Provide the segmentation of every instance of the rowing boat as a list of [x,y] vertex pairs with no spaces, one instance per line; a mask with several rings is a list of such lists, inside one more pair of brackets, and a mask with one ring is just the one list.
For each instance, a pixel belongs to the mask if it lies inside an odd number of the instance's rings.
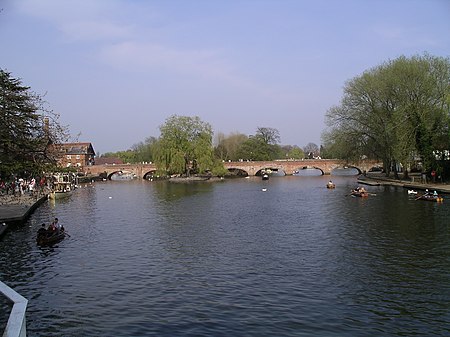
[[436,196],[437,195],[423,194],[425,195],[421,195],[415,199],[418,200],[422,200],[434,202],[443,202],[444,198],[438,195]]
[[37,238],[36,239],[37,245],[42,247],[46,246],[50,246],[57,243],[61,241],[65,238],[65,233],[64,229],[62,229],[57,233],[50,235],[52,236],[47,236],[46,233],[42,234],[38,234]]
[[368,197],[369,195],[369,193],[365,191],[364,192],[358,191],[352,191],[350,195],[354,196],[355,197]]

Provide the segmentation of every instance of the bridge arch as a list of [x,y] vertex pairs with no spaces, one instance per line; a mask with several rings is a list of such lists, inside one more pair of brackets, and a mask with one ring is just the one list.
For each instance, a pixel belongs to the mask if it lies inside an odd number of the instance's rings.
[[330,173],[332,175],[339,175],[337,174],[333,174],[337,172],[334,171],[342,170],[355,169],[356,171],[357,172],[353,175],[359,175],[363,173],[359,167],[352,165],[341,165],[343,166],[339,166],[332,169]]
[[229,172],[231,176],[236,177],[245,177],[249,176],[248,172],[242,169],[238,168],[230,167],[229,169],[228,167],[228,172]]
[[265,173],[267,173],[276,176],[283,176],[287,175],[287,174],[284,169],[276,167],[266,167],[259,169],[255,174],[255,176],[261,176]]
[[124,173],[123,172],[122,170],[115,170],[117,171],[108,172],[107,175],[107,179],[110,180],[111,180],[111,177],[116,174],[120,173]]
[[301,172],[307,170],[316,170],[320,171],[322,176],[326,174],[325,173],[323,169],[319,167],[315,166],[311,166],[307,165],[307,166],[300,167],[294,171],[293,175],[297,175]]
[[155,170],[151,170],[144,173],[143,175],[143,179],[148,180],[154,179],[156,178],[160,178],[159,175],[156,174],[157,172],[156,168]]
[[107,178],[108,180],[112,180],[112,177],[117,174],[121,175],[122,174],[127,174],[125,175],[133,174],[136,178],[136,174],[132,171],[124,170],[114,170],[116,171],[108,172],[107,174]]

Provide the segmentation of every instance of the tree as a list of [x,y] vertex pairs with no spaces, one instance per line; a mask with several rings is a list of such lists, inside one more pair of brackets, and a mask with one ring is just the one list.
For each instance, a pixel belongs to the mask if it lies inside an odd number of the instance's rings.
[[448,145],[448,141],[441,141],[448,138],[449,104],[448,100],[450,89],[450,59],[425,55],[408,58],[402,56],[395,60],[386,62],[347,82],[344,88],[344,94],[340,105],[333,107],[327,112],[326,121],[329,128],[322,136],[327,149],[332,149],[349,157],[359,158],[363,156],[382,159],[387,175],[393,169],[397,176],[397,165],[409,166],[417,155],[421,156],[424,170],[430,170],[436,163],[432,152]]
[[123,151],[111,152],[104,153],[101,157],[110,158],[118,158],[124,163],[135,163],[137,162],[136,157],[136,152],[130,149],[130,150]]
[[304,158],[305,155],[303,150],[297,146],[293,146],[287,154],[288,158],[296,159],[300,159]]
[[259,127],[258,126],[257,131],[255,136],[261,139],[264,143],[269,144],[278,144],[280,140],[280,135],[278,130],[274,128],[263,127]]
[[283,145],[285,146],[281,146],[281,149],[287,159],[300,159],[304,158],[304,152],[302,149],[295,145],[294,146],[290,145]]
[[271,160],[270,150],[269,145],[264,142],[261,138],[255,137],[249,137],[246,141],[241,144],[237,152],[237,156],[241,159],[255,161],[266,161]]
[[140,142],[132,146],[131,149],[134,153],[134,161],[137,162],[151,162],[155,159],[153,159],[156,146],[158,140],[154,137],[147,137],[144,142]]
[[309,159],[311,159],[320,155],[319,147],[315,143],[309,142],[303,149],[303,150],[306,156],[307,155]]
[[38,173],[49,165],[55,165],[57,160],[57,154],[50,145],[60,143],[67,139],[66,129],[58,123],[59,115],[53,113],[45,108],[45,103],[40,96],[30,91],[29,87],[22,85],[21,80],[12,77],[10,73],[0,69],[0,175],[7,176],[14,174],[23,174],[33,172]]
[[239,159],[238,152],[239,148],[249,137],[245,135],[240,133],[232,133],[226,136],[220,132],[217,136],[217,145],[215,148],[215,153],[218,158],[222,160],[233,160],[235,161]]
[[184,174],[189,177],[191,173],[203,173],[209,170],[213,169],[214,163],[212,140],[212,127],[208,123],[201,121],[198,116],[193,117],[173,115],[167,119],[164,125],[160,126],[161,135],[156,145],[155,158],[155,162],[159,169],[171,174]]
[[283,152],[280,146],[276,144],[279,140],[280,136],[278,130],[271,128],[264,128],[258,127],[255,136],[251,136],[245,141],[241,144],[237,152],[238,158],[244,159],[260,161],[265,161],[283,158]]

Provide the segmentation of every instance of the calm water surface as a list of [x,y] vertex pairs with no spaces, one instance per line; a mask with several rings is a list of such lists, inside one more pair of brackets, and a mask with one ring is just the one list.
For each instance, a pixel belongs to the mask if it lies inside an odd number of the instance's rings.
[[[372,194],[367,200],[348,196],[349,190],[357,185],[355,177],[331,177],[338,187],[332,191],[324,187],[330,177],[304,177],[286,176],[263,181],[259,178],[239,179],[215,183],[176,184],[142,181],[98,183],[79,188],[69,200],[45,203],[31,217],[27,224],[11,231],[0,241],[0,279],[28,299],[27,326],[29,336],[390,336],[450,336],[450,198],[442,204],[414,200],[404,189],[389,187],[367,187]],[[47,223],[56,215],[71,236],[52,248],[40,249],[35,245],[35,233],[43,221]]]

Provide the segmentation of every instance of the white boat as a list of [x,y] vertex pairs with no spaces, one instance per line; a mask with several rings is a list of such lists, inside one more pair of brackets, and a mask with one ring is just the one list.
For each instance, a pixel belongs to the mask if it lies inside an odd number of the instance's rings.
[[53,175],[53,180],[51,188],[51,192],[48,194],[48,198],[53,200],[65,198],[71,195],[76,186],[75,181],[75,175],[70,173],[60,173]]
[[272,175],[272,170],[267,168],[261,171],[262,179],[263,180],[269,180],[271,173]]

